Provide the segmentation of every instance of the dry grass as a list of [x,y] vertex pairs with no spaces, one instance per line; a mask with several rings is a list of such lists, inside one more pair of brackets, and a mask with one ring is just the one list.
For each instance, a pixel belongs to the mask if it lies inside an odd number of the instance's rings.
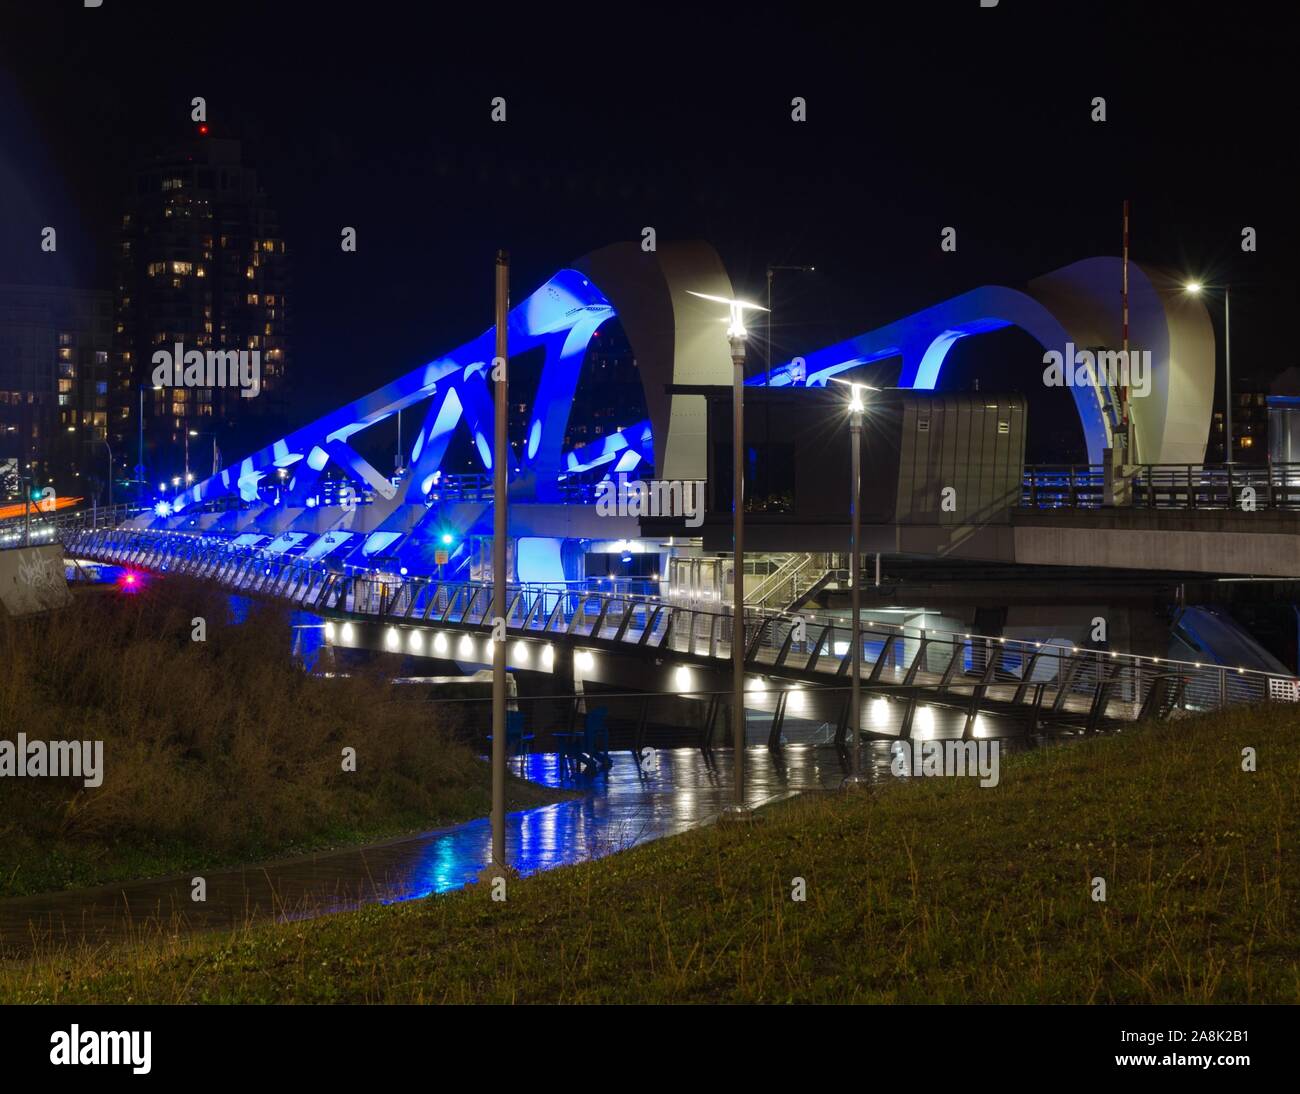
[[[22,620],[0,619],[0,736],[14,739],[20,730],[33,740],[104,740],[104,782],[88,789],[77,779],[0,778],[0,895],[15,895],[141,877],[351,843],[437,826],[484,814],[490,805],[488,771],[448,726],[436,724],[423,704],[393,702],[393,687],[377,674],[330,679],[308,676],[292,658],[287,615],[276,605],[258,605],[244,624],[231,623],[224,595],[169,577],[133,597],[87,594],[67,611]],[[207,622],[206,642],[191,641],[192,618],[202,616]],[[342,748],[357,749],[357,772],[342,772]],[[514,791],[528,801],[543,800],[542,792],[517,784]]]

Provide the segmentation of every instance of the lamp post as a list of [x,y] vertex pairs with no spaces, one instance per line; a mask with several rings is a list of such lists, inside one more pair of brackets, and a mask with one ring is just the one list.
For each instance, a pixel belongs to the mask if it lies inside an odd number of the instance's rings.
[[850,725],[853,735],[853,747],[850,785],[857,785],[862,783],[860,715],[861,691],[861,640],[860,627],[861,593],[860,567],[861,535],[860,495],[861,483],[860,460],[863,408],[859,386],[853,385],[850,406],[851,463],[851,488],[850,569],[852,622],[851,626],[852,648],[850,706]]
[[782,265],[767,265],[766,272],[767,304],[766,335],[766,353],[764,386],[770,386],[770,380],[773,358],[772,327],[772,315],[773,305],[772,298],[774,277],[775,271],[810,272],[815,272],[816,266]]
[[[1230,318],[1230,285],[1223,285],[1224,308],[1225,358],[1225,463],[1230,467],[1235,463],[1233,443],[1232,408]],[[1185,284],[1185,291],[1192,295],[1199,295],[1207,288],[1200,283],[1195,281]]]
[[[509,258],[505,250],[498,250],[495,271],[495,357],[492,372],[495,383],[493,473],[493,603],[503,619],[507,609],[507,473],[509,464],[508,419],[508,365]],[[493,643],[492,724],[492,877],[500,876],[506,867],[505,840],[506,706],[506,642],[503,634],[500,641]]]
[[111,510],[113,503],[113,455],[111,446],[105,438],[102,443],[103,443],[108,453],[108,477],[107,481],[108,491],[108,505]]
[[[850,548],[851,618],[851,662],[850,698],[848,723],[853,736],[850,773],[843,785],[847,788],[864,785],[866,781],[862,773],[860,720],[861,702],[861,568],[860,564],[861,544],[861,444],[864,412],[863,391],[880,389],[864,384],[835,380],[839,383],[847,383],[851,390],[849,408],[851,449]],[[877,555],[877,584],[879,584],[879,555]]]
[[212,475],[217,474],[216,462],[217,444],[215,431],[206,431],[188,430],[186,436],[185,468],[187,485],[189,484],[190,478],[188,452],[188,437],[210,437],[212,441]]
[[[147,478],[145,473],[144,452],[144,400],[146,387],[142,383],[139,387],[138,436],[138,459],[137,470],[138,494],[137,501],[140,506],[144,507],[144,498]],[[153,385],[153,391],[163,390],[162,385]]]
[[145,486],[144,441],[144,395],[145,387],[141,385],[139,391],[138,434],[138,460],[136,477],[138,481],[138,493],[137,502],[139,506],[143,507]]
[[733,612],[731,643],[733,674],[733,697],[734,798],[726,813],[748,815],[749,811],[745,798],[745,765],[746,719],[744,702],[745,618],[744,591],[744,439],[743,416],[744,367],[747,334],[743,316],[745,310],[767,310],[760,306],[737,300],[692,291],[691,295],[728,306],[727,336],[733,367]]

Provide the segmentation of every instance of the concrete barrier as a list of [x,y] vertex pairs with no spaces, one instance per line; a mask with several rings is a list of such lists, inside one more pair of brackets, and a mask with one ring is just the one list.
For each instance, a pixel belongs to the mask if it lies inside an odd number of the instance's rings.
[[72,598],[66,578],[62,545],[48,544],[41,546],[0,550],[0,604],[8,616],[20,616],[61,608],[71,603]]

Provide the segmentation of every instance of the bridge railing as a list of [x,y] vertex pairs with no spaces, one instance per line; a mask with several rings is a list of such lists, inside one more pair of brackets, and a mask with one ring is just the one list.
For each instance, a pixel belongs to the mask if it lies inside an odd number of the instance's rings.
[[[677,605],[646,595],[581,588],[509,585],[502,606],[495,603],[490,584],[345,574],[312,563],[253,550],[231,551],[227,545],[184,534],[115,528],[70,532],[68,549],[92,558],[160,572],[185,572],[247,594],[273,596],[308,610],[342,612],[408,626],[489,629],[495,616],[504,616],[508,629],[518,634],[634,645],[706,660],[731,658],[734,619],[731,612]],[[1290,677],[1225,666],[1138,657],[1109,651],[868,621],[859,628],[861,675],[874,690],[926,688],[941,696],[968,698],[974,711],[982,704],[1044,704],[1053,717],[1077,720],[1083,729],[1176,707],[1191,711],[1217,709],[1234,703],[1300,702],[1300,681]],[[746,609],[744,624],[745,661],[752,671],[845,679],[851,668],[852,629],[843,619]]]
[[11,546],[30,536],[33,543],[62,541],[69,532],[116,527],[141,511],[130,504],[100,507],[93,506],[80,509],[51,512],[42,511],[34,503],[29,517],[21,515],[0,521],[0,544]]
[[[1176,509],[1235,509],[1243,511],[1300,510],[1300,463],[1272,463],[1264,465],[1131,464],[1126,473],[1131,508]],[[1105,477],[1103,465],[1029,465],[1025,469],[1020,507],[1034,509],[1090,509],[1105,506]]]

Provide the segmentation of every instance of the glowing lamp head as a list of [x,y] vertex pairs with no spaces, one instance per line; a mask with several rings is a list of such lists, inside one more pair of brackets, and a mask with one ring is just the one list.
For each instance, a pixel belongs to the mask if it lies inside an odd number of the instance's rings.
[[1186,283],[1185,287],[1185,291],[1193,295],[1197,295],[1202,291],[1203,287],[1201,283],[1194,281]]
[[443,533],[440,538],[441,543],[445,546],[449,546],[453,541],[453,536],[449,533]]
[[726,305],[728,309],[728,324],[727,335],[730,340],[743,340],[747,335],[743,315],[746,310],[767,311],[768,309],[759,305],[740,300],[687,290],[693,296],[716,303]]

